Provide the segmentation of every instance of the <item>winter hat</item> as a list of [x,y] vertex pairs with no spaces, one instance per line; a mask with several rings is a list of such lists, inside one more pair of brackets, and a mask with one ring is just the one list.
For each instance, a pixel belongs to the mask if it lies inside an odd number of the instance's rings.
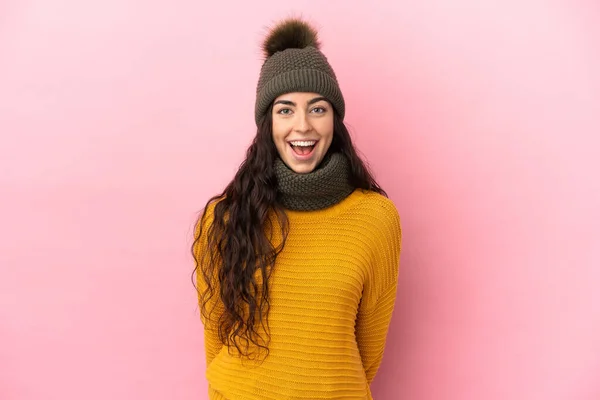
[[279,23],[270,31],[262,45],[265,60],[262,66],[258,83],[255,107],[255,119],[257,126],[273,101],[282,94],[292,92],[314,92],[320,94],[330,101],[343,120],[345,112],[345,103],[334,72],[325,55],[321,52],[316,30],[307,23],[297,18],[290,18]]

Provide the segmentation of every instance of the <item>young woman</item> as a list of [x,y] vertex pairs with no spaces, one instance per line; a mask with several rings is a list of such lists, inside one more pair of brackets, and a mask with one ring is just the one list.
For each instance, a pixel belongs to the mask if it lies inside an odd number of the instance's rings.
[[352,399],[372,399],[369,387],[380,365],[396,294],[401,238],[400,220],[396,209],[357,154],[343,120],[345,111],[344,100],[334,72],[320,49],[316,31],[304,21],[292,18],[281,22],[272,29],[262,46],[266,57],[259,79],[255,107],[257,133],[237,174],[223,192],[209,200],[198,222],[193,249],[200,307],[204,331],[209,398],[213,400]]

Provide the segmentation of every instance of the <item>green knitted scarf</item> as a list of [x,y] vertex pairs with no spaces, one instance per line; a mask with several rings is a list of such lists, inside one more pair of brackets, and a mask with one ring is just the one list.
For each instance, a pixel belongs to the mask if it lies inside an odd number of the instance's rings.
[[275,169],[278,185],[278,194],[281,205],[286,209],[300,211],[311,211],[326,208],[338,203],[352,193],[354,189],[350,182],[350,167],[348,159],[341,153],[333,153],[324,158],[320,165],[313,172],[306,174],[298,174],[292,170],[277,156],[275,163]]

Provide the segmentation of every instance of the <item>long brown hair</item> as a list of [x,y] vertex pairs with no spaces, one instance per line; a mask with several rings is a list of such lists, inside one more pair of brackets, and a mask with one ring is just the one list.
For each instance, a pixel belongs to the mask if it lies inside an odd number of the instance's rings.
[[[200,291],[197,286],[202,316],[208,321],[217,301],[222,311],[218,317],[218,333],[220,341],[229,348],[235,347],[242,356],[251,357],[250,343],[268,352],[269,277],[277,257],[283,250],[289,229],[285,210],[277,201],[277,181],[274,170],[274,161],[278,154],[272,138],[272,105],[258,126],[257,134],[247,151],[246,156],[235,176],[222,193],[210,198],[197,222],[198,228],[192,248],[196,265],[193,276],[203,280],[206,290]],[[328,152],[341,152],[348,158],[350,165],[350,179],[353,186],[358,189],[370,190],[388,196],[376,181],[354,147],[349,132],[339,115],[334,113],[334,136]],[[201,231],[210,203],[214,203],[213,221],[207,232]],[[275,221],[281,232],[281,244],[271,241],[274,227],[272,216],[276,217]],[[206,235],[207,248],[199,249],[201,235]],[[260,327],[265,328],[266,337],[262,336]],[[213,303],[213,308],[208,310],[208,303]],[[256,271],[261,271],[257,281]]]

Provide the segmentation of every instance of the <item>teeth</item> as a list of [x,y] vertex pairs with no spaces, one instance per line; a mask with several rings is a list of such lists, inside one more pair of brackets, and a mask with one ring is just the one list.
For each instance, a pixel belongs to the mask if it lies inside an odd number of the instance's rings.
[[307,147],[315,145],[316,141],[293,141],[289,143],[293,146],[298,146]]

